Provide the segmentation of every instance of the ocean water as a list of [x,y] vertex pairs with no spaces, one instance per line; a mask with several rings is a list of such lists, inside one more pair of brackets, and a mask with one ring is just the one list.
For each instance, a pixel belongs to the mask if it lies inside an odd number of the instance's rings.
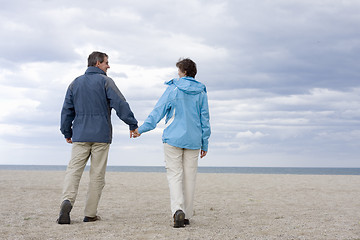
[[[312,175],[360,175],[360,168],[309,168],[287,167],[199,167],[198,170],[199,173],[214,173],[251,174],[289,174]],[[0,170],[19,170],[42,171],[66,171],[66,165],[0,165]],[[166,171],[164,166],[108,166],[107,169],[108,172],[164,172]],[[90,169],[87,165],[85,170]]]

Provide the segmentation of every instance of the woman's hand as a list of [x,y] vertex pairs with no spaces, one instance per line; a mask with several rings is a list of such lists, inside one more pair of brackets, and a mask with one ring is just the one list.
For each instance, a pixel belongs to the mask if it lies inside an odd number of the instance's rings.
[[201,150],[200,154],[200,158],[202,158],[206,156],[207,152],[208,151]]

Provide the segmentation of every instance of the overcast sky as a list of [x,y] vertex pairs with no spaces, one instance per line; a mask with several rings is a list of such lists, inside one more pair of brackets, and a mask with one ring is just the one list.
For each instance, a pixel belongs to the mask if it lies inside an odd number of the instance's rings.
[[[126,1],[21,0],[1,1],[0,16],[0,155],[0,164],[36,164],[67,165],[72,147],[66,143],[59,129],[60,113],[66,89],[73,79],[86,71],[88,55],[95,50],[105,52],[109,55],[110,68],[107,72],[125,96],[141,125],[165,89],[164,82],[178,76],[175,64],[180,57],[189,57],[197,63],[198,71],[196,78],[207,86],[212,130],[208,155],[199,161],[199,166],[302,167],[360,167],[360,0],[305,0],[213,1],[209,0],[157,1],[130,0]],[[114,138],[110,150],[109,165],[131,165],[164,166],[161,137],[164,126],[162,121],[156,130],[143,134],[139,139],[129,139],[128,126],[118,119],[113,111]]]

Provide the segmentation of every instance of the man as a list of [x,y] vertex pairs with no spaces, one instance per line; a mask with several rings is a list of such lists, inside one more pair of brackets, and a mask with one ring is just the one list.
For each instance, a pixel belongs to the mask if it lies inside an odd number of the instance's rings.
[[83,171],[90,156],[91,156],[90,179],[84,213],[85,213],[84,222],[90,222],[98,220],[97,209],[100,198],[105,182],[105,173],[109,148],[112,138],[111,111],[114,108],[118,117],[128,125],[130,129],[130,137],[134,135],[134,130],[138,128],[137,121],[126,100],[111,78],[107,77],[107,69],[110,68],[107,54],[100,52],[92,52],[88,58],[88,68],[85,74],[75,79],[69,86],[67,90],[61,114],[61,131],[65,138],[67,143],[72,143],[72,155],[66,171],[63,190],[61,207],[58,222],[60,224],[70,224],[70,212],[75,201],[77,195],[79,184]]

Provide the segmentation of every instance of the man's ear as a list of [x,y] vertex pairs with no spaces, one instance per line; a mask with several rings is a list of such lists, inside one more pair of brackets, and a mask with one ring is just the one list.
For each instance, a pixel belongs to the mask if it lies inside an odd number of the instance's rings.
[[98,67],[100,65],[100,61],[97,61],[95,66]]

